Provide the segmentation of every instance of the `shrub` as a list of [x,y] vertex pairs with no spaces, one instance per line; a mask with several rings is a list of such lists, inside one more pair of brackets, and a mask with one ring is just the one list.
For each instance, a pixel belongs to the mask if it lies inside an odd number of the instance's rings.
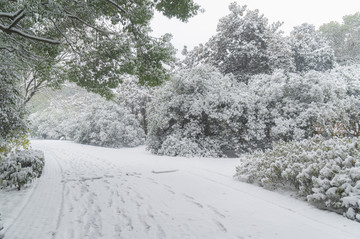
[[259,151],[245,157],[242,162],[237,168],[235,177],[242,181],[259,184],[264,187],[272,189],[277,188],[292,190],[296,191],[299,196],[306,198],[309,202],[313,203],[318,207],[344,214],[348,218],[360,221],[360,138],[335,138],[327,140],[319,135],[310,139],[297,142],[293,141],[286,143],[279,143],[273,146],[273,149],[262,152]]
[[32,180],[41,176],[44,165],[44,156],[42,151],[36,150],[23,150],[11,154],[3,159],[0,165],[0,186],[3,188],[11,188],[15,187],[20,191],[21,187],[32,181]]
[[187,156],[220,157],[227,156],[227,152],[238,150],[243,131],[243,117],[245,108],[242,101],[245,97],[241,92],[243,85],[236,82],[231,78],[223,75],[213,67],[204,65],[190,70],[184,70],[174,77],[161,88],[154,93],[154,97],[149,106],[147,118],[148,118],[148,131],[147,146],[154,153],[163,155],[180,156]]

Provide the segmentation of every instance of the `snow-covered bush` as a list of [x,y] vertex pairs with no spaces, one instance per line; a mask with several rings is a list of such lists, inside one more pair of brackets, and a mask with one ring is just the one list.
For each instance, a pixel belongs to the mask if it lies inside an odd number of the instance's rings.
[[333,138],[327,140],[321,136],[317,136],[310,139],[299,141],[284,142],[274,145],[273,149],[262,152],[258,151],[250,155],[246,155],[243,159],[241,164],[237,168],[235,177],[243,181],[253,183],[257,183],[264,187],[272,189],[277,188],[294,190],[301,196],[313,203],[318,207],[334,211],[339,213],[343,213],[346,217],[360,221],[360,138]]
[[36,150],[23,150],[11,154],[4,158],[0,165],[0,184],[1,188],[11,188],[15,187],[20,191],[21,187],[32,181],[32,180],[41,176],[44,165],[44,155],[42,151]]
[[79,122],[73,133],[72,138],[77,142],[87,144],[111,147],[133,147],[144,143],[145,134],[143,130],[140,126],[134,115],[131,114],[127,109],[112,102],[103,102],[103,105],[96,104],[92,105],[84,115],[79,118]]
[[249,142],[253,143],[255,148],[269,148],[273,142],[281,140],[285,141],[298,140],[311,137],[318,132],[324,134],[324,136],[334,136],[333,130],[337,123],[340,122],[351,130],[356,132],[356,126],[360,121],[360,96],[359,92],[360,88],[360,69],[357,65],[350,67],[340,67],[327,72],[310,71],[303,74],[289,73],[279,70],[270,75],[254,75],[248,85],[247,118],[247,135]]
[[148,130],[147,146],[154,153],[175,156],[206,156],[217,157],[225,156],[232,151],[237,151],[241,143],[242,135],[244,130],[243,115],[244,117],[245,104],[241,101],[246,98],[241,91],[245,85],[238,83],[230,77],[224,76],[214,68],[206,65],[202,65],[191,70],[185,70],[181,71],[161,88],[154,93],[154,97],[152,101],[149,105],[148,114]]

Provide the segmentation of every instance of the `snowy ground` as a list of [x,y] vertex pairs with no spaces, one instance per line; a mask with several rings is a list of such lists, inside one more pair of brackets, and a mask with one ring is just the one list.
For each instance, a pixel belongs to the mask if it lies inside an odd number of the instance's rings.
[[[248,238],[321,239],[360,239],[360,224],[333,213],[319,210],[299,200],[236,181],[232,178],[238,161],[234,159],[194,159],[163,157],[155,156],[145,151],[144,147],[129,149],[111,149],[81,145],[65,141],[33,141],[33,148],[44,150],[46,159],[46,164],[43,176],[32,186],[23,191],[0,192],[0,210],[3,219],[5,239],[49,239],[54,238],[71,239],[102,238],[106,239],[119,238],[137,239],[158,238],[182,239],[189,238],[211,238],[222,239],[231,238],[244,239]],[[156,174],[151,171],[170,171],[177,171]]]

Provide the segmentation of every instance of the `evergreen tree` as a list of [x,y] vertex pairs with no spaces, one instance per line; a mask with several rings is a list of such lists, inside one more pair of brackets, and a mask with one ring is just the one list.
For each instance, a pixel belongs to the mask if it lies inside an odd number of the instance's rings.
[[8,142],[26,133],[26,124],[24,118],[24,112],[23,101],[20,92],[15,81],[4,69],[0,71],[0,154],[9,152]]
[[299,26],[295,27],[290,34],[290,40],[291,48],[294,59],[297,72],[306,72],[312,70],[321,71],[325,71],[333,68],[335,64],[334,52],[325,37],[316,31],[314,26],[310,24],[305,23]]
[[218,68],[224,74],[232,73],[238,80],[246,82],[252,75],[263,73],[270,73],[279,68],[290,70],[294,67],[290,54],[291,50],[287,41],[283,38],[279,29],[281,23],[268,24],[268,19],[257,10],[247,10],[246,6],[240,6],[233,2],[229,7],[231,13],[220,20],[217,29],[217,34],[208,41],[205,46],[201,45],[188,53],[184,63],[189,66],[201,63],[208,63]]
[[216,157],[233,156],[241,145],[241,139],[244,128],[244,117],[245,105],[242,101],[243,97],[241,89],[245,86],[241,83],[238,83],[229,76],[223,76],[216,68],[206,65],[202,65],[189,70],[183,70],[155,92],[153,100],[149,103],[148,118],[148,133],[147,144],[150,150],[155,153],[174,156],[207,156]]
[[354,63],[360,63],[360,11],[352,15],[348,15],[343,17],[343,23],[333,22],[328,23],[321,26],[319,30],[324,36],[328,39],[331,46],[334,50],[337,62],[341,64]]

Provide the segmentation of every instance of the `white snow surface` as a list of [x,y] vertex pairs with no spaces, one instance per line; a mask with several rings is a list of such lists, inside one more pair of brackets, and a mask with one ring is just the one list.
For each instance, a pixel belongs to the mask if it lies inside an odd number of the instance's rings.
[[360,224],[333,213],[317,209],[307,203],[276,192],[272,192],[261,188],[234,180],[235,168],[240,159],[186,158],[163,157],[150,154],[144,147],[113,149],[83,145],[67,141],[32,141],[33,148],[43,150],[45,154],[46,162],[42,177],[25,190],[21,191],[9,190],[0,192],[0,210],[4,229],[5,239],[73,239],[120,238],[129,239],[166,238],[177,239],[193,238],[240,239],[253,238],[302,239],[345,239],[360,238]]

